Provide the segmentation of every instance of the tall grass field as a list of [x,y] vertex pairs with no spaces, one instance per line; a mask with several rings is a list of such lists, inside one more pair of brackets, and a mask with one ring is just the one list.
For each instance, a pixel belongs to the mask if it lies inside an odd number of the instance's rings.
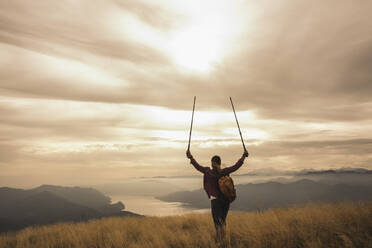
[[[275,209],[262,212],[230,212],[227,221],[227,247],[277,248],[306,247],[312,248],[325,247],[346,247],[365,248],[372,247],[372,202],[366,203],[312,204],[301,207],[294,207],[286,209]],[[184,247],[218,247],[215,241],[215,231],[210,214],[189,214],[189,215],[166,217],[143,217],[109,218],[80,223],[62,223],[53,225],[27,228],[17,232],[0,234],[0,248],[25,248],[29,247],[42,248],[84,248],[161,247],[179,248]]]

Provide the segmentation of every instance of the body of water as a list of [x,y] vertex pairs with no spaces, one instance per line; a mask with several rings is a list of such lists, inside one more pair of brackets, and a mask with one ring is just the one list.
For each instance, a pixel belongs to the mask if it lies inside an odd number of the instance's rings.
[[140,196],[118,195],[112,195],[111,198],[113,202],[119,201],[123,202],[125,206],[125,210],[144,215],[153,216],[161,216],[182,215],[188,213],[209,213],[211,209],[193,209],[184,207],[181,203],[175,202],[166,202],[159,200],[152,196]]

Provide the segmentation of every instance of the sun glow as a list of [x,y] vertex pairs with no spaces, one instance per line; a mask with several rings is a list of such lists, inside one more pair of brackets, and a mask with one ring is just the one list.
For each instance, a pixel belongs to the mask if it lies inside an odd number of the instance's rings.
[[218,61],[222,52],[222,48],[220,43],[217,38],[212,35],[207,33],[204,29],[199,27],[195,27],[184,31],[175,36],[171,43],[171,53],[173,57],[176,64],[185,68],[196,71],[209,71],[212,67],[212,63]]
[[233,6],[229,1],[188,1],[186,5],[182,7],[182,13],[185,13],[190,21],[185,27],[175,32],[172,36],[169,44],[170,54],[177,65],[193,71],[206,72],[210,71],[216,63],[217,63],[226,55],[228,46],[232,36],[235,31],[232,27],[236,26],[235,17]]
[[[153,28],[140,20],[134,15],[113,10],[107,18],[107,26],[114,34],[118,33],[131,41],[149,46],[163,52],[171,59],[176,66],[193,72],[206,73],[215,68],[222,60],[236,49],[235,45],[237,40],[248,20],[247,16],[252,16],[246,12],[251,10],[245,9],[240,1],[216,0],[182,0],[178,1],[164,0],[158,0],[166,6],[167,11],[177,16],[179,21],[171,31],[163,32]],[[142,0],[150,3],[154,2],[150,0]]]

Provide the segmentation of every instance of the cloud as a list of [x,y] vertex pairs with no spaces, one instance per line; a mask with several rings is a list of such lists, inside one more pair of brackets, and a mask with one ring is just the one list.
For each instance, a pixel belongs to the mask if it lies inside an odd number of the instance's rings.
[[[154,43],[152,47],[147,41],[140,41],[124,26],[122,31],[108,24],[106,17],[121,10],[123,16],[130,15],[144,25],[148,25],[149,30],[161,29],[159,36],[166,42],[166,32],[177,27],[181,13],[160,4],[156,6],[147,2],[117,1],[106,4],[99,2],[95,8],[89,8],[87,2],[64,4],[49,3],[28,5],[17,2],[2,7],[0,36],[4,42],[54,56],[68,56],[64,59],[82,61],[94,70],[108,72],[108,77],[120,82],[117,87],[102,87],[91,90],[81,87],[85,79],[79,76],[74,79],[68,78],[69,72],[59,78],[52,74],[46,77],[36,68],[30,88],[30,79],[22,80],[10,76],[6,81],[17,81],[17,87],[2,83],[2,89],[40,97],[88,101],[155,105],[178,109],[189,109],[190,100],[194,94],[199,96],[199,108],[204,109],[229,109],[227,95],[234,96],[240,110],[256,110],[262,118],[328,121],[371,119],[369,103],[371,73],[369,69],[372,38],[369,33],[368,11],[370,3],[364,2],[353,5],[346,1],[337,2],[337,12],[329,11],[335,8],[334,1],[329,0],[319,5],[304,1],[294,3],[286,1],[269,7],[267,2],[247,4],[241,7],[256,9],[257,13],[250,21],[256,28],[244,26],[231,49],[236,51],[225,60],[215,64],[215,70],[206,76],[184,72],[173,65],[168,54]],[[23,51],[19,51],[17,60],[22,63],[16,67],[26,67],[31,63],[24,59]],[[43,84],[46,80],[53,85],[58,85],[58,93]],[[51,10],[65,12],[56,18]],[[35,54],[31,60],[45,60]],[[108,60],[104,57],[114,58],[108,62],[112,65],[107,69]],[[132,36],[121,36],[126,32]],[[76,86],[69,85],[68,81],[73,82]],[[93,58],[90,63],[86,58]],[[131,64],[123,64],[126,60]],[[87,8],[91,11],[81,11]]]
[[344,155],[369,155],[372,147],[372,139],[343,139],[341,140],[324,140],[302,141],[289,141],[266,142],[254,149],[257,156],[266,156],[270,157],[277,156],[293,156],[291,155],[299,156],[309,154],[316,156],[322,156],[331,154]]
[[18,151],[20,147],[16,145],[11,143],[5,144],[2,143],[5,141],[1,140],[0,141],[0,155],[1,153],[0,160],[0,165],[3,163],[8,163],[12,162],[20,155]]
[[[0,177],[16,175],[16,169],[30,172],[53,165],[49,172],[83,173],[86,168],[93,167],[95,172],[109,174],[103,170],[107,164],[124,174],[135,175],[139,165],[142,174],[154,175],[190,173],[185,157],[193,96],[197,95],[192,151],[207,165],[213,154],[220,154],[226,164],[233,163],[241,155],[242,149],[228,97],[232,95],[245,139],[251,153],[249,165],[242,170],[280,166],[285,169],[339,167],[356,165],[370,168],[372,96],[372,40],[370,18],[371,3],[367,1],[326,0],[320,3],[305,1],[250,1],[228,2],[228,15],[217,18],[219,24],[228,25],[227,33],[218,33],[225,42],[219,58],[212,63],[210,72],[196,72],[177,65],[171,52],[172,38],[188,29],[188,25],[209,23],[221,6],[189,2],[116,0],[104,1],[31,2],[16,0],[9,2],[0,2],[0,162],[4,169]],[[196,36],[189,38],[196,44],[205,41]],[[159,171],[153,169],[152,164],[159,165]]]
[[181,13],[177,13],[168,9],[163,5],[161,5],[160,1],[156,4],[153,3],[155,2],[147,1],[119,0],[112,1],[119,6],[123,10],[138,17],[142,21],[147,24],[159,29],[166,30],[171,30],[176,28],[186,22],[185,17]]
[[[369,23],[366,19],[368,15],[365,11],[370,7],[370,3],[362,2],[351,7],[347,1],[337,2],[337,11],[332,12],[334,1],[326,1],[319,5],[304,1],[294,3],[287,3],[263,16],[257,24],[261,24],[262,28],[253,33],[247,33],[242,41],[250,45],[242,47],[235,60],[225,66],[225,70],[220,73],[223,79],[230,82],[226,86],[226,91],[232,95],[236,89],[241,89],[236,97],[241,107],[258,109],[262,117],[279,119],[336,120],[350,120],[349,113],[356,119],[369,119],[369,109],[361,104],[371,101],[365,96],[371,92],[365,84],[371,75],[371,71],[367,69],[368,63],[355,63],[367,55],[372,41],[368,31]],[[343,107],[352,111],[343,111]],[[360,115],[354,114],[360,112],[365,113]],[[363,79],[362,82],[356,78]]]
[[[71,58],[80,59],[84,56],[84,52],[97,55],[126,60],[136,63],[166,63],[168,58],[155,48],[147,46],[127,37],[122,37],[116,26],[112,27],[108,21],[111,14],[118,12],[124,16],[127,15],[111,3],[103,1],[97,1],[94,8],[89,1],[84,1],[64,3],[41,2],[33,3],[28,3],[24,1],[13,1],[12,3],[2,4],[0,15],[0,41],[9,44],[32,50],[37,52],[49,54],[56,56],[67,56]],[[64,14],[56,16],[56,12]],[[123,26],[124,31],[129,27]]]

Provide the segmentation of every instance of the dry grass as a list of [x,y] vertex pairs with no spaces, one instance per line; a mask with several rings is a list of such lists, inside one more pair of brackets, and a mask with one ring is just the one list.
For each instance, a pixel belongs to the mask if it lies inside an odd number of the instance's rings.
[[[315,248],[320,247],[354,247],[358,248],[365,247],[372,247],[372,203],[344,203],[342,204],[311,204],[301,208],[278,209],[259,213],[230,213],[228,217],[228,229],[229,247],[257,247],[261,248],[270,247],[276,248],[299,247]],[[27,228],[16,233],[11,233],[0,235],[0,248],[12,247],[25,248],[29,247],[46,248],[60,248],[69,247],[84,248],[147,247],[216,247],[214,239],[214,229],[211,216],[207,214],[190,214],[190,215],[170,217],[122,218],[109,218],[76,224],[68,223],[37,227]]]

